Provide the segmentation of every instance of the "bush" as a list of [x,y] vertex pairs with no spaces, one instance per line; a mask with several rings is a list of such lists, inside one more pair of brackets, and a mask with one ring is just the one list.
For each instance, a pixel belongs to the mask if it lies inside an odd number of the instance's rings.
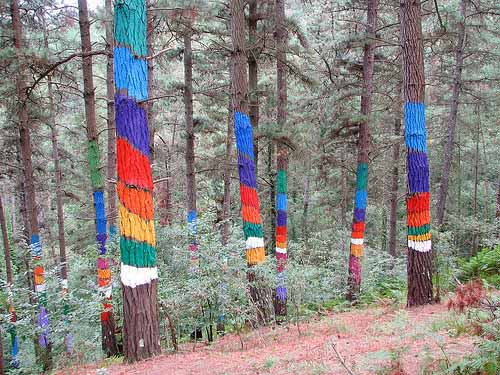
[[485,248],[469,259],[469,260],[460,262],[460,266],[459,281],[465,282],[476,278],[480,278],[488,284],[498,288],[500,287],[500,244],[492,248]]

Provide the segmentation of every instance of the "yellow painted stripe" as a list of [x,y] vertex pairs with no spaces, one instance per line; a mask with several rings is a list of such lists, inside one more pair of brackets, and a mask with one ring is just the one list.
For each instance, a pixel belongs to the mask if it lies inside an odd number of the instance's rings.
[[258,264],[264,261],[265,259],[265,251],[264,247],[257,247],[259,248],[254,248],[246,250],[246,256],[247,262],[249,265],[253,265]]
[[363,254],[363,245],[361,245],[351,244],[351,255],[358,257],[361,257]]
[[276,242],[276,247],[283,248],[281,249],[286,249],[287,247],[287,242]]
[[146,242],[152,246],[156,246],[155,232],[153,220],[144,220],[139,216],[130,212],[127,208],[120,204],[119,207],[120,229],[120,233],[124,236],[131,239],[141,242]]
[[430,232],[425,234],[419,235],[410,235],[408,236],[408,240],[417,241],[423,241],[430,240],[431,238],[431,234]]

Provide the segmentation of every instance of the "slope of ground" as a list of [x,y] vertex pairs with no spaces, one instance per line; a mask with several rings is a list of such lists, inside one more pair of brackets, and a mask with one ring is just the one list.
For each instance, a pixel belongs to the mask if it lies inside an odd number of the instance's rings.
[[108,368],[75,369],[70,372],[64,371],[65,375],[244,375],[269,374],[277,375],[294,374],[301,375],[350,374],[342,362],[356,375],[389,373],[380,370],[398,361],[407,375],[419,375],[423,368],[439,359],[460,357],[474,350],[474,337],[466,336],[452,337],[447,330],[454,318],[444,305],[437,304],[413,309],[395,309],[390,307],[372,308],[333,314],[316,321],[295,326],[260,329],[239,337],[235,335],[227,335],[210,346],[198,343],[193,352],[193,344],[185,344],[177,354],[166,354],[135,365],[114,365]]

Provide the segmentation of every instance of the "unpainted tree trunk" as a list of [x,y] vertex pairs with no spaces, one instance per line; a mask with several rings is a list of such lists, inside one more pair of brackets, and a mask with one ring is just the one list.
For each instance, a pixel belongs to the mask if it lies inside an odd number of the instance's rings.
[[275,16],[276,28],[276,44],[277,100],[277,121],[278,129],[281,137],[277,144],[277,152],[276,205],[275,252],[277,264],[277,285],[274,302],[275,314],[278,317],[283,317],[287,315],[287,298],[286,277],[285,272],[287,257],[287,195],[288,151],[287,145],[283,142],[283,135],[286,134],[287,108],[287,88],[286,65],[287,42],[288,36],[286,27],[285,4],[285,0],[276,0],[276,12]]
[[94,209],[96,221],[96,239],[99,250],[97,266],[98,284],[102,300],[103,309],[101,315],[102,347],[107,356],[115,356],[118,352],[115,331],[115,326],[112,308],[112,286],[109,260],[105,258],[107,251],[106,247],[107,231],[104,196],[104,185],[100,165],[99,142],[97,128],[95,106],[95,89],[93,81],[93,75],[92,56],[88,55],[91,51],[90,25],[86,0],[79,0],[79,20],[82,50],[87,56],[82,57],[82,66],[84,86],[84,95],[85,111],[88,146],[87,155],[94,202]]
[[42,263],[42,250],[39,233],[39,227],[36,202],[36,194],[33,170],[32,157],[32,149],[27,102],[27,96],[25,72],[26,67],[23,54],[23,40],[22,25],[19,12],[19,5],[17,0],[12,0],[11,5],[12,25],[16,55],[19,66],[16,81],[17,97],[21,155],[24,172],[24,183],[26,194],[26,200],[27,212],[29,220],[29,231],[31,236],[30,243],[32,258],[35,289],[35,293],[39,310],[36,321],[40,331],[36,347],[35,348],[38,362],[41,363],[44,370],[48,370],[52,367],[51,348],[51,344],[49,340],[49,316],[46,307],[46,297],[44,277],[44,269]]
[[[58,226],[59,259],[61,283],[61,289],[63,301],[63,307],[66,325],[70,325],[66,315],[69,308],[67,299],[68,287],[68,263],[66,253],[63,198],[62,185],[62,171],[60,165],[58,142],[58,135],[55,118],[55,111],[52,82],[50,75],[47,79],[48,83],[48,91],[50,111],[51,143],[52,141],[52,155],[54,167],[56,194],[57,220]],[[71,354],[73,350],[72,339],[72,334],[66,331],[65,344],[67,353]],[[47,38],[45,38],[46,44],[46,48],[48,48]]]
[[433,303],[432,266],[432,245],[430,235],[430,205],[429,182],[429,167],[427,157],[427,150],[425,116],[424,95],[425,84],[421,14],[421,5],[420,0],[401,0],[400,5],[401,38],[403,62],[403,79],[405,110],[405,136],[407,148],[407,200],[408,251],[407,268],[408,286],[407,303],[408,307]]
[[[478,214],[478,199],[479,177],[479,168],[480,154],[479,150],[481,121],[480,112],[480,106],[479,102],[476,106],[475,113],[477,116],[475,139],[474,165],[473,168],[474,183],[473,196],[473,203],[472,201],[474,219],[477,220]],[[476,229],[474,229],[473,233],[471,251],[470,256],[472,257],[477,253],[479,244],[478,243],[478,233]]]
[[[496,205],[495,218],[497,222],[497,225],[500,218],[500,178],[497,182],[497,188],[496,201]],[[498,238],[500,234],[500,229],[498,224],[497,226],[497,230],[496,237]]]
[[459,96],[461,91],[462,79],[462,74],[464,59],[466,6],[467,0],[460,0],[460,19],[458,23],[458,38],[455,53],[455,64],[453,74],[453,80],[452,99],[450,111],[448,119],[448,129],[447,140],[444,151],[444,160],[442,169],[441,180],[436,212],[438,228],[441,228],[444,222],[446,200],[448,193],[449,180],[454,148],[459,104]]
[[[147,113],[149,132],[149,137],[150,159],[153,163],[155,159],[155,137],[156,129],[155,114],[153,106],[154,106],[154,101],[147,101]],[[147,46],[148,56],[153,56],[154,52],[154,38],[155,34],[154,25],[154,19],[153,12],[149,10],[153,7],[152,0],[146,0],[147,14]],[[149,96],[153,96],[154,88],[154,59],[147,59],[148,79],[148,90]]]
[[113,0],[105,0],[106,19],[105,24],[106,50],[106,72],[107,122],[107,191],[108,215],[107,217],[110,237],[117,233],[116,222],[117,211],[116,206],[116,186],[114,182],[116,178],[116,129],[115,120],[114,97],[114,77],[113,54]]
[[394,259],[397,255],[396,248],[397,243],[396,239],[397,233],[397,217],[398,195],[399,168],[400,146],[400,140],[399,140],[401,128],[401,117],[397,116],[394,121],[394,134],[397,139],[394,143],[392,149],[392,157],[391,161],[392,165],[391,182],[389,205],[390,214],[389,223],[389,253]]
[[359,126],[358,151],[358,156],[356,178],[356,188],[353,217],[350,249],[348,287],[348,300],[352,301],[356,300],[360,292],[361,280],[361,258],[363,254],[363,247],[365,228],[365,222],[368,180],[369,146],[369,126],[371,114],[373,85],[375,38],[377,26],[378,0],[369,0],[367,12],[367,25],[366,32],[368,40],[364,44],[363,69],[363,78],[364,86],[361,98],[361,113],[363,118]]
[[189,248],[191,260],[191,266],[192,270],[197,269],[199,260],[198,245],[196,237],[197,225],[197,212],[195,162],[195,138],[193,120],[193,68],[192,45],[192,35],[191,22],[187,20],[188,24],[183,36],[184,42],[184,101],[186,128],[186,149],[185,153],[186,173],[187,216],[190,240]]
[[[248,32],[249,50],[247,51],[247,55],[249,87],[249,115],[254,133],[257,132],[259,125],[259,104],[258,81],[258,49],[256,45],[257,37],[257,22],[258,0],[249,0],[248,4],[249,8],[248,21]],[[258,176],[258,166],[259,144],[258,139],[254,139],[254,152],[256,173]]]
[[123,296],[123,345],[125,362],[130,363],[145,359],[161,353],[157,293],[158,272],[156,262],[156,242],[154,226],[153,183],[150,161],[149,132],[146,113],[148,94],[147,57],[147,19],[145,1],[122,0],[115,3],[115,19],[114,35],[116,47],[114,51],[115,85],[115,102],[117,137],[117,182],[119,203],[120,231],[121,277]]
[[[17,357],[18,353],[18,340],[16,327],[17,317],[14,306],[13,296],[11,288],[13,284],[13,278],[11,256],[10,246],[8,236],[6,220],[3,205],[2,198],[0,195],[0,223],[3,241],[4,253],[6,268],[7,294],[7,302],[10,319],[9,332],[11,340],[11,365],[14,369],[19,367],[19,361]],[[3,360],[2,339],[0,339],[0,374],[2,374],[3,368]]]
[[228,244],[231,228],[231,224],[230,220],[231,216],[231,174],[232,170],[231,165],[233,138],[233,113],[231,100],[229,100],[228,111],[228,119],[226,140],[225,161],[225,165],[223,175],[223,197],[222,220],[223,222],[221,236],[221,242],[223,246]]

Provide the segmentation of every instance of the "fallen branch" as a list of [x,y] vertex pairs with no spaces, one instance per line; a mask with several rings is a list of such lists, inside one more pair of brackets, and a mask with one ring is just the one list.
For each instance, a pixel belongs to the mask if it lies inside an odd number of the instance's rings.
[[338,360],[345,369],[350,375],[356,375],[347,365],[345,360],[338,351],[335,343],[332,343],[332,347],[335,353]]

